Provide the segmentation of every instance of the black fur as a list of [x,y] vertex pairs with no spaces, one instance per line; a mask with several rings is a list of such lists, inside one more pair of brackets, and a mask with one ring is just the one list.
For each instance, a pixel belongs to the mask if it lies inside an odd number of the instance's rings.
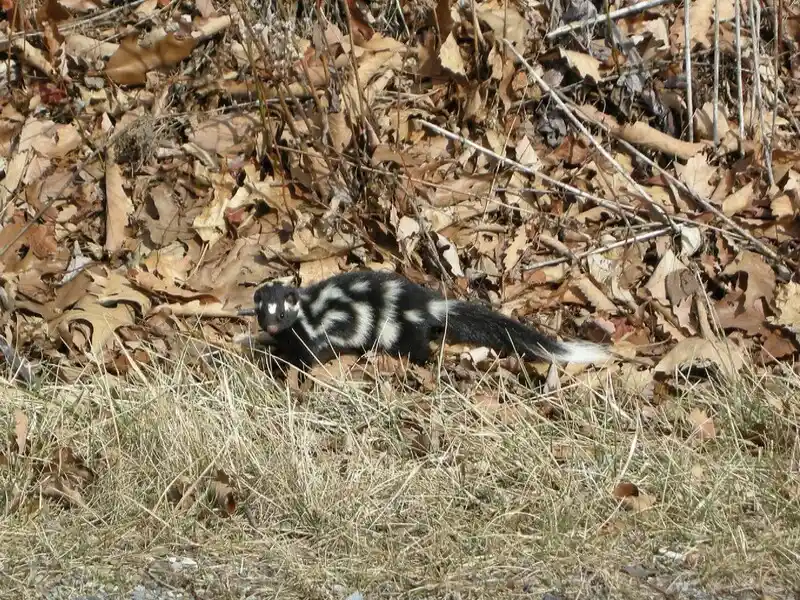
[[397,274],[384,271],[355,271],[326,279],[303,289],[268,283],[258,288],[254,295],[255,311],[260,327],[270,335],[274,354],[300,368],[328,361],[338,353],[361,353],[375,347],[390,354],[408,357],[413,363],[424,364],[431,359],[430,341],[437,340],[487,346],[499,352],[514,353],[527,358],[535,356],[549,359],[588,362],[609,356],[601,346],[582,342],[562,342],[554,340],[523,324],[476,303],[450,300],[444,305],[442,296]]

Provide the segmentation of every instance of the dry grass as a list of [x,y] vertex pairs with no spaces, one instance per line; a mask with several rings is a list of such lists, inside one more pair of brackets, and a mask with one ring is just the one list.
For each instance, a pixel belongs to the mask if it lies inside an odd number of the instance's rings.
[[[22,409],[30,420],[27,437],[31,455],[0,469],[5,498],[0,541],[3,598],[77,598],[103,585],[127,591],[140,582],[186,590],[204,598],[341,598],[358,589],[367,597],[461,598],[540,597],[545,591],[566,597],[663,597],[658,589],[696,598],[759,597],[759,591],[786,598],[799,581],[800,503],[797,379],[745,379],[728,387],[682,386],[687,392],[642,415],[642,400],[622,397],[613,386],[599,394],[577,388],[552,401],[555,408],[548,417],[531,408],[541,401],[530,391],[514,400],[506,423],[476,411],[474,400],[443,381],[438,391],[428,398],[386,382],[325,387],[299,397],[240,360],[230,356],[214,380],[196,377],[179,365],[142,373],[148,384],[98,377],[60,389],[48,385],[27,395],[6,386],[1,410],[10,433],[14,431],[14,409]],[[68,446],[85,459],[97,478],[83,490],[84,506],[61,507],[52,500],[40,500],[35,469],[57,445]],[[216,467],[233,477],[239,507],[231,518],[221,516],[203,494]],[[630,480],[657,499],[652,509],[636,513],[620,508],[610,493],[620,480]],[[690,440],[682,415],[699,406],[713,416],[718,437],[702,443]],[[179,511],[168,496],[178,479],[199,481],[193,503]],[[192,557],[198,566],[177,571],[167,566],[169,557]],[[408,435],[408,420],[417,420],[424,433]],[[497,389],[488,380],[481,393]],[[644,582],[642,568],[654,575]]]

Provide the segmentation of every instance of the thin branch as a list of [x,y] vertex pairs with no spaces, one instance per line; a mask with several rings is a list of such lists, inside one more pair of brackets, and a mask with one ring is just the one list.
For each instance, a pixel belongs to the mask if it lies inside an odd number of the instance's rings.
[[[617,241],[609,244],[579,253],[574,255],[575,260],[579,260],[594,254],[605,252],[620,247],[634,244],[652,239],[673,232],[672,228],[668,226],[662,226],[660,228]],[[534,270],[563,263],[569,261],[569,257],[563,256],[561,257],[552,259],[523,267],[522,271],[527,271]]]
[[773,107],[771,123],[770,140],[775,140],[776,116],[778,109],[779,95],[778,97],[779,85],[780,61],[780,44],[781,40],[780,31],[780,16],[783,0],[775,0],[773,4],[773,16],[774,42],[774,62],[773,85]]
[[719,99],[719,74],[720,62],[719,39],[719,27],[720,23],[719,6],[719,0],[715,0],[714,13],[714,45],[713,84],[713,114],[712,123],[714,148],[717,149],[719,145],[718,111]]
[[692,73],[691,50],[691,37],[690,14],[691,0],[684,0],[684,54],[686,87],[686,97],[688,117],[688,137],[690,142],[694,142],[694,138],[693,117],[694,119],[692,92]]
[[[570,185],[549,177],[537,171],[496,153],[458,134],[453,133],[423,119],[414,119],[418,123],[431,130],[450,139],[464,144],[480,152],[533,177],[537,177],[557,188],[562,189],[578,197],[591,201],[620,215],[626,219],[630,219],[640,224],[648,224],[646,220],[635,214],[631,208],[610,202],[581,190]],[[630,214],[626,213],[626,208]]]
[[763,142],[764,156],[768,178],[770,186],[774,185],[774,177],[772,169],[772,141],[765,131],[765,126],[763,106],[763,98],[761,90],[760,55],[760,20],[761,14],[760,1],[754,0],[750,1],[751,38],[754,66],[754,95],[753,102],[757,108],[759,117],[759,136]]
[[545,36],[545,40],[551,40],[564,34],[586,27],[590,27],[604,22],[608,19],[614,20],[638,13],[665,4],[674,2],[676,0],[647,0],[632,5],[603,14],[601,14],[586,20],[573,22],[553,30]]
[[741,51],[742,47],[741,36],[741,2],[744,0],[734,0],[735,6],[735,41],[737,60],[737,67],[736,71],[737,83],[737,98],[739,125],[738,146],[740,156],[744,156],[743,143],[745,138],[744,127],[744,110],[743,95],[742,72],[742,56]]

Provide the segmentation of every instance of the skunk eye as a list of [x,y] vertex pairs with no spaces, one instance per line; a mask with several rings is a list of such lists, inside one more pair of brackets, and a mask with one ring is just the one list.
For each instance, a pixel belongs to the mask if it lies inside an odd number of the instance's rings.
[[285,316],[285,312],[282,311],[280,314],[280,318],[283,319]]

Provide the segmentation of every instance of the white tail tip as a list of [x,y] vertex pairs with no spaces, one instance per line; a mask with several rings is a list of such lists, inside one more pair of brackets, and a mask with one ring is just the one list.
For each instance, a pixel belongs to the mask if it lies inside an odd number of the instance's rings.
[[564,362],[583,364],[607,360],[612,356],[607,348],[601,345],[590,342],[580,341],[559,342],[560,351],[553,354],[554,359]]

